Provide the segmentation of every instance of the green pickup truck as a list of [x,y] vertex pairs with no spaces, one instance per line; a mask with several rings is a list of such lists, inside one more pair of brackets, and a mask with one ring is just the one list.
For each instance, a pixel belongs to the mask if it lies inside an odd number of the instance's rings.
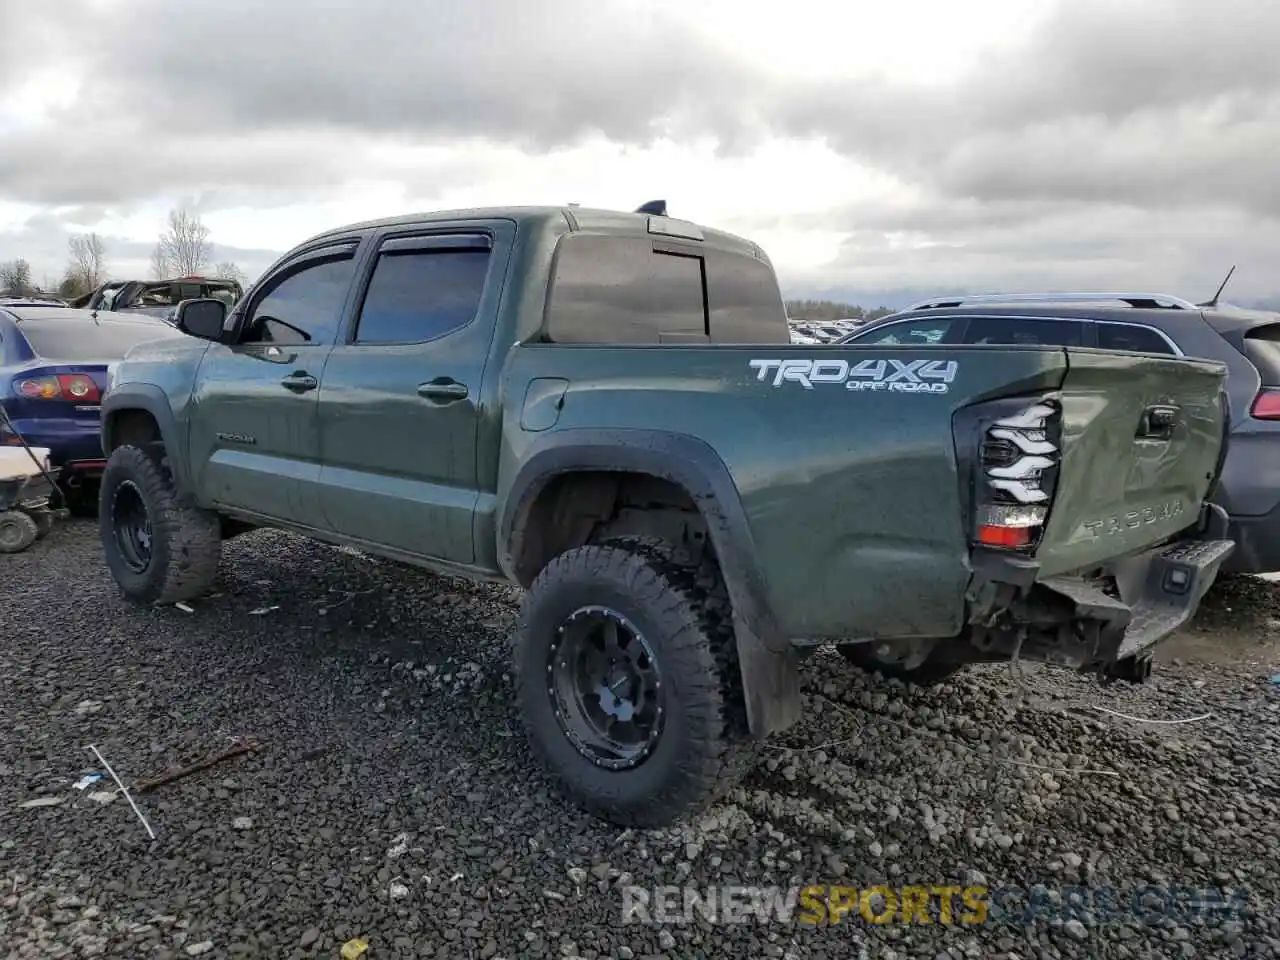
[[103,445],[110,458],[100,489],[100,527],[107,564],[125,596],[140,603],[170,603],[198,596],[214,583],[222,540],[257,527],[279,528],[449,574],[510,580],[526,591],[513,649],[518,699],[533,751],[574,802],[618,824],[669,824],[732,786],[761,739],[795,721],[800,703],[797,661],[821,644],[836,644],[860,665],[927,683],[971,663],[1025,658],[1137,682],[1146,676],[1152,647],[1189,619],[1231,548],[1222,511],[1208,503],[1225,452],[1224,368],[1218,363],[1076,348],[904,345],[849,347],[792,344],[771,261],[754,242],[668,217],[664,207],[624,213],[571,207],[466,210],[361,223],[316,236],[279,259],[233,308],[215,299],[182,302],[174,320],[190,337],[137,346],[114,370],[102,406]]

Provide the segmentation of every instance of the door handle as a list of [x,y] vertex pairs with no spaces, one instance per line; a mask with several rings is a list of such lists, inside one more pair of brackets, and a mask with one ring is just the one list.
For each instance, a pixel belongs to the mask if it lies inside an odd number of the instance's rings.
[[318,379],[302,371],[298,371],[282,379],[281,384],[286,388],[297,393],[304,393],[316,389],[319,383]]
[[420,397],[436,403],[444,404],[466,399],[470,393],[466,385],[446,377],[440,377],[418,386],[417,392]]

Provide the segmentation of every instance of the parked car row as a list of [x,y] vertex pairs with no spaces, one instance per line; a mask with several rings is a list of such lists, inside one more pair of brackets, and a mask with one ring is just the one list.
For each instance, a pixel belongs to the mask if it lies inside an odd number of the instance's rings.
[[829,321],[812,321],[789,317],[788,322],[792,342],[805,344],[833,342],[851,333],[867,322],[860,318],[848,318]]
[[919,303],[871,323],[839,340],[843,344],[943,345],[970,344],[1086,347],[1158,355],[1211,359],[1227,364],[1230,432],[1223,472],[1213,499],[1231,515],[1230,533],[1237,547],[1223,568],[1229,572],[1260,573],[1280,570],[1280,313],[1244,309],[1212,301],[1198,304],[1174,296],[1148,293],[1048,293],[940,298]]
[[[1280,569],[1280,314],[1216,304],[1195,304],[1171,295],[1143,293],[1047,293],[936,298],[873,321],[850,318],[825,322],[788,319],[792,343],[1056,345],[1215,359],[1228,364],[1232,422],[1229,452],[1215,500],[1229,512],[1237,548],[1227,564],[1232,572],[1268,572]],[[155,319],[171,326],[177,303],[190,299],[217,299],[232,305],[244,295],[237,282],[193,277],[162,281],[110,281],[71,305],[50,297],[0,297],[0,401],[31,443],[51,446],[74,512],[91,512],[96,499],[96,481],[104,464],[97,438],[97,404],[107,368],[137,341],[176,334],[176,330],[157,332]],[[0,445],[18,442],[9,426],[0,420]]]

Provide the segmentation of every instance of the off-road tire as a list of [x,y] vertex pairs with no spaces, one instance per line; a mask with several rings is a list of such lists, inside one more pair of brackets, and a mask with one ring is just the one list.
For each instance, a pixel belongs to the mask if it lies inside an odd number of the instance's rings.
[[[669,824],[721,797],[743,778],[754,755],[754,743],[748,738],[743,697],[727,595],[713,564],[682,565],[654,542],[637,540],[585,546],[567,551],[550,562],[526,592],[516,632],[514,655],[517,696],[527,737],[542,767],[572,801],[589,813],[621,826],[658,827]],[[582,755],[560,729],[547,688],[547,657],[559,626],[577,609],[589,605],[606,605],[638,626],[652,650],[668,692],[664,727],[650,755],[636,767],[617,771],[600,767]]]
[[[101,479],[99,529],[107,565],[125,598],[140,603],[173,603],[196,598],[208,592],[216,578],[221,550],[219,516],[187,503],[175,488],[161,448],[124,445],[113,450]],[[132,482],[146,508],[151,526],[152,545],[150,563],[143,572],[132,571],[121,554],[115,535],[113,503],[117,492],[124,481]]]
[[846,660],[868,673],[878,673],[884,677],[911,683],[921,686],[930,686],[943,683],[962,669],[964,665],[955,663],[931,659],[927,659],[917,667],[910,669],[905,668],[898,664],[883,662],[875,656],[873,650],[874,643],[841,644],[837,648]]
[[35,520],[22,511],[14,510],[0,514],[0,554],[15,554],[28,549],[39,537],[39,528]]

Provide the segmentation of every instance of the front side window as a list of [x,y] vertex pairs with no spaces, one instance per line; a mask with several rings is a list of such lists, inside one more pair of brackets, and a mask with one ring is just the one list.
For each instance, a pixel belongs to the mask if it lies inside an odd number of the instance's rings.
[[484,289],[490,257],[488,249],[427,249],[398,252],[384,252],[379,256],[362,307],[355,335],[356,343],[414,343],[432,340],[465,327],[475,318]]
[[292,346],[332,344],[341,323],[343,308],[353,275],[354,263],[350,250],[326,258],[311,260],[271,284],[266,295],[256,301],[246,322],[242,343],[267,343]]

